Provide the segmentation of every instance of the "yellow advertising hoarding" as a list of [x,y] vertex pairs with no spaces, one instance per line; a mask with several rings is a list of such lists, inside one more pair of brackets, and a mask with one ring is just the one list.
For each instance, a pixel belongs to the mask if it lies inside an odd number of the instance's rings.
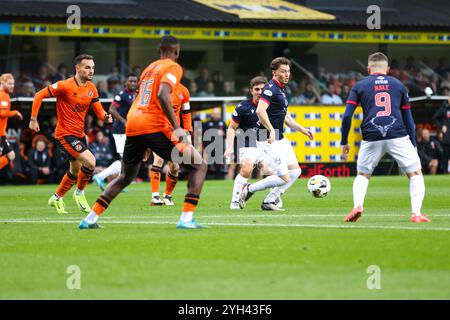
[[[341,123],[343,115],[345,111],[345,106],[289,106],[289,111],[294,119],[303,126],[311,129],[314,133],[315,138],[312,142],[304,135],[298,132],[293,132],[288,128],[285,129],[285,135],[290,141],[297,156],[297,160],[301,163],[308,162],[342,162],[341,158],[342,148],[340,144],[341,134]],[[350,151],[348,161],[352,162],[356,161],[356,157],[362,137],[360,130],[360,126],[362,122],[362,112],[361,108],[357,108],[352,121],[352,127],[350,131],[348,139],[350,147]],[[226,119],[228,124],[235,106],[228,106],[226,112],[227,116]]]
[[98,25],[82,24],[79,30],[75,29],[71,30],[64,24],[47,24],[17,23],[11,23],[10,35],[43,36],[91,37],[106,38],[135,38],[158,39],[166,35],[172,35],[180,39],[201,40],[211,40],[271,41],[306,42],[347,43],[376,43],[417,44],[429,44],[446,45],[450,44],[450,32],[403,32],[381,31],[350,31],[328,30],[304,30],[282,29],[259,29],[225,28],[184,27],[162,26],[137,26],[115,25]]
[[193,1],[214,9],[228,13],[237,15],[241,19],[272,19],[295,20],[336,20],[335,16],[302,6],[285,1],[277,0],[255,0],[251,1],[245,0],[195,0]]

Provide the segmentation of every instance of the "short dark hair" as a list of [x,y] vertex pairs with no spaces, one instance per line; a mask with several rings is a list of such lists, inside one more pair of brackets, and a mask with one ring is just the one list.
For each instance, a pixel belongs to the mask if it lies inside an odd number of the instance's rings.
[[384,62],[382,61],[388,62],[388,57],[384,54],[381,52],[376,52],[370,55],[369,55],[368,59],[368,63],[373,63]]
[[74,65],[76,65],[80,64],[82,60],[94,60],[94,57],[91,55],[85,54],[81,54],[77,56],[74,59]]
[[136,74],[131,72],[132,73],[128,73],[127,76],[127,78],[132,77],[138,77]]
[[161,52],[167,52],[172,50],[173,46],[175,46],[179,44],[178,40],[176,37],[172,36],[163,36],[160,40],[158,46],[158,51]]
[[257,76],[253,78],[252,78],[250,82],[250,88],[252,88],[257,85],[262,84],[266,84],[268,81],[266,77],[264,76]]
[[291,66],[291,62],[288,58],[282,57],[278,57],[274,59],[273,59],[270,65],[272,71],[273,70],[277,70],[280,66],[281,65],[286,65]]

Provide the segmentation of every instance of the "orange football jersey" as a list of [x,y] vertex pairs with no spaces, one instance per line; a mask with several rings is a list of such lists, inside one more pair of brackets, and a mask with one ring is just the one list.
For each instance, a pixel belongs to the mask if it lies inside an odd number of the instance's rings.
[[8,93],[1,89],[0,90],[0,136],[6,136],[6,130],[7,126],[8,118],[16,115],[18,113],[15,111],[10,111],[10,97]]
[[126,136],[134,136],[170,130],[172,126],[169,120],[165,114],[159,102],[158,95],[161,83],[165,83],[171,86],[173,91],[179,84],[183,72],[181,66],[175,62],[169,59],[160,59],[150,64],[143,72],[141,76],[139,93],[129,111],[127,117]]
[[73,135],[77,137],[85,137],[85,119],[90,107],[92,106],[96,115],[100,120],[104,120],[106,113],[99,101],[99,97],[97,89],[93,83],[88,81],[85,86],[79,85],[74,76],[73,77],[68,79],[59,81],[38,92],[35,97],[32,108],[32,116],[37,116],[43,98],[56,97],[56,108],[58,120],[55,132],[55,137],[58,138],[69,135]]
[[182,113],[186,110],[190,110],[190,106],[185,104],[189,104],[190,96],[188,89],[180,83],[179,85],[175,86],[175,87],[172,92],[171,97],[172,103],[177,120],[181,126],[181,122],[180,118]]

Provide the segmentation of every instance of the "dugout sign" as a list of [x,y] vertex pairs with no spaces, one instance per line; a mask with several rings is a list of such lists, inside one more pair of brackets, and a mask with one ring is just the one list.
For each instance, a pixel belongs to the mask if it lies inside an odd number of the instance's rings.
[[336,16],[285,1],[275,0],[261,0],[257,1],[239,0],[195,0],[193,1],[214,9],[228,13],[237,15],[240,19],[261,19],[294,20],[335,20]]
[[107,38],[137,38],[158,39],[162,36],[171,35],[181,39],[198,40],[231,40],[254,41],[268,41],[311,42],[358,43],[386,43],[409,44],[450,44],[450,33],[410,32],[353,31],[323,30],[265,29],[217,28],[178,27],[164,26],[138,26],[116,25],[93,25],[83,24],[80,29],[68,29],[66,24],[44,24],[22,23],[2,23],[0,27],[0,34],[10,35],[43,36],[92,37]]

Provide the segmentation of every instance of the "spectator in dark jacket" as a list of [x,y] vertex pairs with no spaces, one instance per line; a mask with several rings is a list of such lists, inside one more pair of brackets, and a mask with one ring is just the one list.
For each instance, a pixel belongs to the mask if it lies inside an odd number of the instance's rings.
[[440,109],[433,115],[433,120],[439,131],[441,131],[443,135],[442,140],[442,146],[444,150],[444,168],[447,163],[448,172],[450,173],[450,96],[447,102],[444,102]]
[[435,139],[431,138],[429,130],[423,129],[421,132],[421,137],[418,137],[417,142],[417,148],[424,172],[432,174],[436,174],[438,170],[439,166],[439,159],[441,159],[443,155],[443,149],[439,142]]
[[47,149],[46,143],[44,139],[38,139],[35,144],[34,148],[30,149],[28,153],[28,157],[27,162],[28,162],[29,178],[29,182],[32,184],[37,184],[38,180],[42,180],[48,183],[53,183],[51,167],[51,158]]
[[89,146],[92,152],[96,159],[96,166],[94,171],[95,173],[100,172],[107,168],[111,163],[113,159],[113,153],[109,144],[108,137],[107,139],[102,131],[98,131],[96,134],[96,140]]

